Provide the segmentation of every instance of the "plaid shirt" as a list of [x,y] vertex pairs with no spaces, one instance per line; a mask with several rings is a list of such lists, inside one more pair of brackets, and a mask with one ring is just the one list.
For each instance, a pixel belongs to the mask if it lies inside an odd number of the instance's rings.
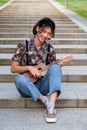
[[[38,49],[36,47],[34,43],[34,38],[33,38],[29,40],[28,41],[28,54],[29,60],[28,58],[29,64],[30,65],[36,65],[42,62],[46,64],[46,60],[48,52],[48,43],[46,42],[44,42],[42,46]],[[21,66],[23,66],[27,65],[26,50],[26,45],[25,41],[20,41],[20,42],[17,47],[15,51],[15,53],[12,58],[12,60],[18,61],[19,62]],[[51,63],[56,61],[56,53],[54,48],[50,43],[50,55],[48,59],[48,62]]]

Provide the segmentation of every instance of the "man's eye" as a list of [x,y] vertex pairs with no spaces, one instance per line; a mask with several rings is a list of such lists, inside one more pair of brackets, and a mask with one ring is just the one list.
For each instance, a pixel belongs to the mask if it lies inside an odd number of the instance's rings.
[[47,34],[50,36],[53,34],[49,33]]
[[47,31],[43,30],[44,33],[47,33],[45,32]]

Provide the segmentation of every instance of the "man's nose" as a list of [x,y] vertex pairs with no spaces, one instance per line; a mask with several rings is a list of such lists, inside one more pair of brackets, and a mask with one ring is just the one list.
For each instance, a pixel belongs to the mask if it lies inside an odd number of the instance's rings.
[[44,33],[44,37],[47,37],[49,35],[46,33]]

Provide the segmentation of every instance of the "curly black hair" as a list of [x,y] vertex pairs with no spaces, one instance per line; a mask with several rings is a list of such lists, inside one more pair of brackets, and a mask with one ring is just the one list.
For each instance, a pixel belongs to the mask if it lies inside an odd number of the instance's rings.
[[33,28],[33,35],[36,35],[37,34],[36,27],[38,26],[43,29],[43,28],[48,27],[50,27],[52,32],[52,37],[54,37],[55,33],[54,35],[55,29],[55,24],[53,20],[47,17],[45,17],[43,18],[37,22]]

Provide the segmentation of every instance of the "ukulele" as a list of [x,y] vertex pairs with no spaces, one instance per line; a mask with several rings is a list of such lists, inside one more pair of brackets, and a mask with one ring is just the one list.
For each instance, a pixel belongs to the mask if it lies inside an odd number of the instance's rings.
[[[54,64],[58,64],[59,60],[58,60],[54,63],[53,63],[46,65],[43,63],[39,63],[38,65],[34,66],[34,67],[38,69],[42,77],[44,76],[50,67],[51,66]],[[23,74],[29,78],[32,82],[33,83],[34,83],[39,80],[39,78],[35,78],[30,72],[24,72]],[[62,59],[63,64],[70,62],[74,59],[73,56],[67,56]]]

